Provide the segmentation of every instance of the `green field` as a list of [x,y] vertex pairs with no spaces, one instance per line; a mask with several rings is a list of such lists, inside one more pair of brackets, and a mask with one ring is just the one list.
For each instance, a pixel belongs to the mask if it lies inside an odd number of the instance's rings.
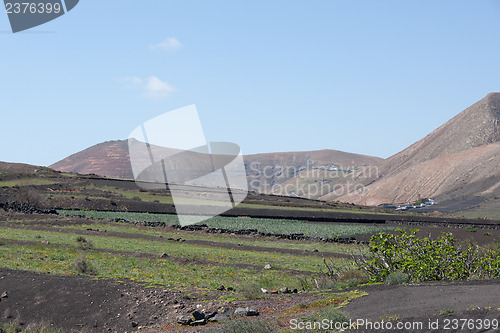
[[[247,218],[233,217],[225,217],[217,216],[202,222],[212,228],[220,228],[234,230],[255,229],[262,233],[285,234],[303,234],[310,237],[326,238],[345,237],[349,237],[362,234],[368,234],[396,229],[396,227],[361,225],[330,223],[313,223],[305,221],[282,219]],[[58,210],[59,214],[71,216],[83,216],[104,219],[121,219],[132,222],[162,222],[169,225],[179,224],[176,215],[168,214],[133,213],[129,212],[109,212],[78,210]]]

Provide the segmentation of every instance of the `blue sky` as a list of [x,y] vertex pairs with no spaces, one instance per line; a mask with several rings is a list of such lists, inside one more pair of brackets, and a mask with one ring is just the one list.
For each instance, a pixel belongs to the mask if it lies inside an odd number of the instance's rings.
[[332,149],[383,157],[389,157],[421,138],[490,92],[500,91],[500,1],[267,1],[113,0],[99,1],[81,0],[77,7],[60,18],[26,32],[11,34],[7,15],[0,13],[0,69],[1,105],[0,160],[41,165],[49,165],[73,153],[106,140],[125,139],[136,126],[162,113],[187,105],[197,104],[207,141],[227,141],[239,144],[244,154],[261,152]]

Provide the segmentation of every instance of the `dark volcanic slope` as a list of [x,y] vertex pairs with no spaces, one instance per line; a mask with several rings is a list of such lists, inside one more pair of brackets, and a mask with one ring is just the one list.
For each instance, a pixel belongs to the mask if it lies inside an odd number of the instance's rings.
[[[500,143],[500,93],[492,93],[468,108],[421,140],[379,164],[378,177],[366,178],[357,180],[368,186],[363,194],[351,193],[338,198],[343,201],[372,205],[387,203],[411,202],[417,199],[419,195],[423,197],[446,197],[453,193],[458,193],[462,196],[481,196],[496,193],[500,175]],[[323,198],[332,199],[332,195]]]

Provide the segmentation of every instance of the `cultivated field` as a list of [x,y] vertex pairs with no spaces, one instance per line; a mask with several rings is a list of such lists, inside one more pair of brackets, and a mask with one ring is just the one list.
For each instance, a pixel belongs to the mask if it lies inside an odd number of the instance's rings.
[[[203,225],[180,227],[175,215],[167,213],[173,209],[168,191],[153,192],[140,190],[129,182],[54,173],[48,170],[37,171],[36,178],[29,169],[22,173],[2,172],[0,178],[0,328],[8,332],[23,330],[31,332],[156,332],[160,331],[257,332],[292,331],[292,320],[311,321],[327,318],[337,322],[366,318],[396,322],[408,318],[419,319],[466,315],[474,319],[494,319],[499,317],[499,284],[495,279],[500,263],[495,247],[500,235],[499,224],[495,222],[429,218],[430,223],[414,215],[391,215],[384,211],[292,198],[251,195],[244,204],[245,215],[235,213],[206,220]],[[414,247],[406,243],[405,250],[393,251],[402,264],[392,264],[394,271],[377,271],[378,276],[359,268],[363,259],[375,258],[370,236],[384,232],[399,238],[397,228],[419,228],[418,239],[430,236],[419,248],[437,249],[442,252],[420,252],[424,261],[398,254],[411,254]],[[480,259],[489,254],[491,269],[473,264],[464,272],[457,258],[456,269],[442,272],[438,275],[421,267],[421,262],[430,263],[425,255],[458,258],[465,249]],[[443,251],[438,239],[443,231],[452,232],[457,239],[457,244]],[[450,292],[427,306],[426,298],[444,288]],[[454,284],[446,278],[460,271],[461,285]],[[403,243],[403,239],[395,238],[386,244]],[[481,246],[468,247],[471,241]],[[399,302],[410,297],[416,300]],[[372,262],[370,268],[379,269]]]

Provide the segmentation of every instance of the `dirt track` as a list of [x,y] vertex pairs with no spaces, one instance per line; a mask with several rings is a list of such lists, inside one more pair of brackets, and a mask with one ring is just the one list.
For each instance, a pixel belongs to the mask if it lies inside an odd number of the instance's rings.
[[[444,318],[473,319],[495,318],[500,320],[500,279],[483,281],[473,281],[453,284],[444,282],[409,286],[368,286],[363,288],[369,295],[356,300],[349,304],[344,308],[352,320],[363,319],[374,321],[387,320],[391,318],[397,318],[406,322],[424,322],[424,329],[417,332],[499,332],[499,330],[446,330]],[[428,324],[429,320],[436,321],[438,318],[441,325],[438,329],[429,329]],[[372,330],[376,332],[395,332],[391,330]]]

